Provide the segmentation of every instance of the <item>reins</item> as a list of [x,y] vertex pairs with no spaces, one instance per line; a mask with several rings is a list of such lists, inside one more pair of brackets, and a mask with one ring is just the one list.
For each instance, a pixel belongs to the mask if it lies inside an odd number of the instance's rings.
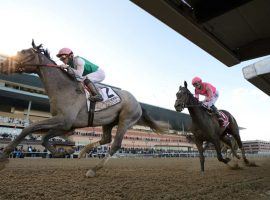
[[30,63],[24,64],[18,63],[19,66],[35,66],[40,67],[41,66],[52,67],[56,67],[60,68],[60,66],[55,64],[38,64],[32,63],[34,64]]
[[[16,64],[20,67],[19,68],[26,66],[34,66],[39,67],[43,66],[48,67],[55,67],[60,68],[60,66],[56,64],[41,64],[42,62],[42,58],[41,60],[39,53],[41,52],[36,52],[40,63],[25,63],[34,59],[36,55],[32,54],[34,55],[29,55],[23,62],[19,62]],[[24,69],[20,70],[20,71],[24,71],[22,70]],[[30,59],[27,58],[31,57],[30,58]]]
[[[184,104],[184,108],[193,107],[198,107],[203,106],[199,103],[197,104]],[[186,95],[192,96],[188,98],[194,98],[192,93]],[[192,100],[188,100],[191,101],[192,103]]]
[[197,105],[185,105],[185,108],[192,107],[198,107],[202,105],[199,104]]

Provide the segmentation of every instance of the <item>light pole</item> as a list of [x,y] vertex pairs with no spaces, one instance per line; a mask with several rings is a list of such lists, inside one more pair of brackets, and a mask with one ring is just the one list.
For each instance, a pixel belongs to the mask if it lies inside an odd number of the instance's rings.
[[90,143],[90,145],[92,140],[93,140],[90,136],[89,138]]
[[133,137],[132,141],[133,147],[133,151],[134,149],[134,145],[135,141]]
[[148,145],[147,147],[148,141],[146,137],[145,139],[146,149],[148,149]]

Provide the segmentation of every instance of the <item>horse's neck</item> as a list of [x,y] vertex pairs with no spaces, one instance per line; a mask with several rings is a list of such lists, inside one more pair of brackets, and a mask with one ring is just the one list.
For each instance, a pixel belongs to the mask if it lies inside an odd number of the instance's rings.
[[[74,88],[74,83],[66,74],[65,75],[61,69],[54,67],[49,67],[43,66],[45,67],[40,67],[39,75],[43,83],[48,96],[50,97],[52,96],[56,97],[61,93],[65,91],[68,91],[69,87],[70,89]],[[67,89],[68,90],[63,90],[63,88]],[[51,64],[53,63],[48,63]]]
[[200,124],[203,120],[204,116],[205,118],[205,113],[202,109],[200,105],[198,103],[196,99],[193,96],[191,97],[190,98],[189,104],[194,106],[188,107],[188,108],[190,115],[193,121]]
[[202,121],[204,114],[201,112],[203,112],[202,110],[199,106],[195,106],[193,107],[189,107],[188,109],[191,117],[193,121],[198,122]]

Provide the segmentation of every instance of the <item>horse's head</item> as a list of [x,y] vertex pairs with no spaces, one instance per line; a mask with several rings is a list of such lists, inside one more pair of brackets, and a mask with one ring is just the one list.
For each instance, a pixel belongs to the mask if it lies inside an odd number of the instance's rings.
[[181,86],[180,85],[179,90],[176,94],[177,99],[176,99],[174,107],[175,107],[176,111],[181,112],[186,106],[186,105],[190,103],[190,97],[193,96],[189,90],[188,90],[187,86],[187,82],[185,80],[184,82],[184,87]]
[[38,68],[37,66],[41,64],[43,62],[43,58],[40,54],[45,51],[42,47],[42,45],[36,46],[33,40],[32,42],[32,48],[27,49],[19,51],[16,56],[10,57],[9,57],[5,60],[1,62],[0,63],[0,73],[6,74],[8,75],[14,73],[23,73],[21,72],[30,73],[37,73]]

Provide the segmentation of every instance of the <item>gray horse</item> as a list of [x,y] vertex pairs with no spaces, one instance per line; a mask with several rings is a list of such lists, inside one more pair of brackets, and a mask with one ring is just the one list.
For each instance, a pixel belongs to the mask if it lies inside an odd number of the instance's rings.
[[[8,160],[8,156],[19,143],[28,135],[37,131],[44,132],[43,145],[53,154],[57,154],[56,149],[47,141],[51,138],[57,136],[63,136],[74,129],[88,126],[88,115],[87,104],[85,94],[80,83],[75,81],[64,71],[57,67],[56,63],[51,59],[47,51],[43,49],[41,45],[37,46],[32,42],[33,49],[31,48],[18,52],[16,56],[8,59],[1,64],[0,73],[8,74],[15,73],[37,73],[43,82],[45,89],[50,101],[50,111],[53,118],[34,123],[23,129],[21,133],[8,145],[0,155],[0,159],[3,168],[4,163]],[[168,126],[166,122],[158,122],[153,120],[140,105],[133,95],[127,91],[121,90],[115,91],[121,99],[121,102],[113,106],[102,111],[96,112],[93,122],[93,126],[102,126],[103,130],[103,134],[101,140],[95,143],[88,145],[80,154],[80,158],[94,147],[112,142],[112,128],[117,124],[117,129],[116,134],[108,155],[92,169],[89,170],[86,175],[90,177],[95,176],[97,170],[102,168],[104,164],[121,146],[124,135],[129,128],[136,124],[148,126],[158,132],[162,132],[166,130]]]
[[203,153],[204,150],[203,145],[204,141],[210,142],[214,145],[217,155],[218,160],[226,164],[231,160],[228,158],[223,159],[221,152],[221,141],[227,144],[232,150],[233,155],[238,158],[239,157],[234,150],[230,141],[224,136],[227,134],[232,135],[237,142],[238,145],[241,150],[243,159],[246,164],[250,164],[246,157],[245,153],[239,133],[239,128],[235,119],[229,112],[222,110],[228,116],[230,124],[225,128],[220,126],[218,121],[215,115],[210,115],[188,89],[186,81],[184,83],[184,87],[180,86],[179,90],[176,95],[177,98],[175,102],[175,107],[176,111],[180,112],[187,107],[191,116],[192,120],[192,125],[191,132],[193,133],[196,146],[197,146],[200,156],[201,172],[205,171],[204,170],[204,161],[205,161]]

